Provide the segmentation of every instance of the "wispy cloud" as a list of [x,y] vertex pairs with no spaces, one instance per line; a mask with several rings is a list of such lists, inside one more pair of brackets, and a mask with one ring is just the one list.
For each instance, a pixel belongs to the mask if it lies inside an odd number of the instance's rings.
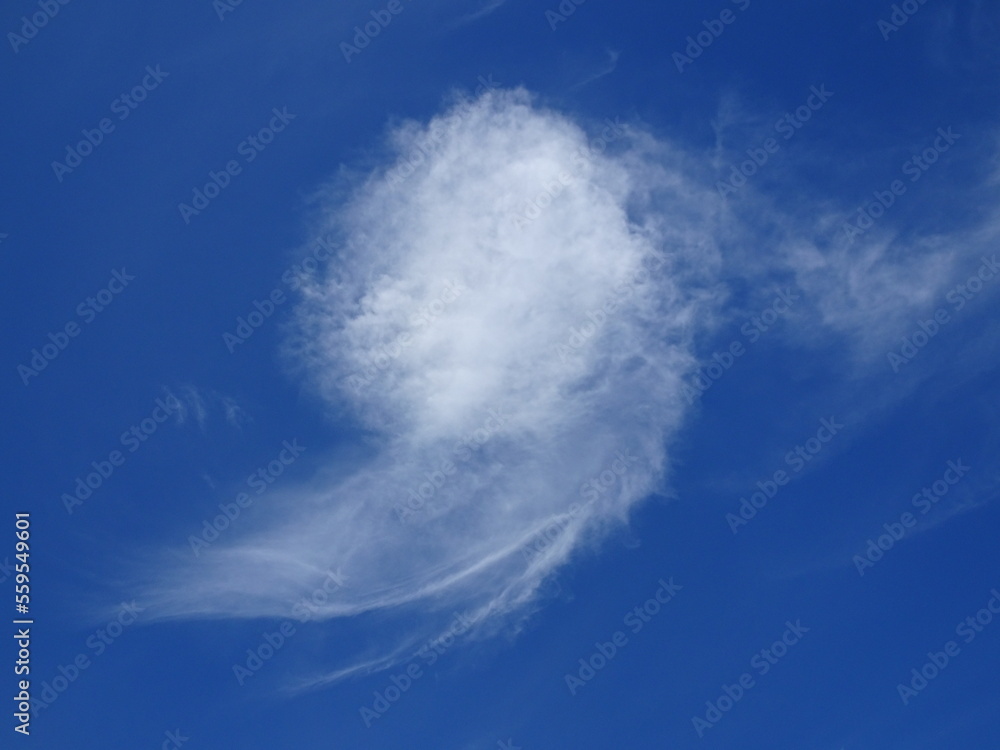
[[204,430],[207,419],[207,412],[204,399],[198,389],[190,385],[186,385],[179,390],[182,392],[181,401],[186,407],[182,413],[181,420],[186,420],[188,415],[193,415],[200,429]]
[[468,13],[462,16],[452,24],[452,28],[456,28],[462,26],[472,23],[490,15],[501,7],[506,4],[507,0],[487,0],[476,10]]
[[240,428],[253,419],[249,415],[232,397],[221,397],[221,405],[225,414],[225,418],[228,424],[233,427]]
[[168,388],[166,392],[177,399],[181,404],[181,408],[178,412],[177,419],[179,423],[184,423],[189,417],[193,417],[202,431],[206,430],[209,420],[211,411],[217,407],[221,410],[227,424],[239,429],[252,420],[249,414],[232,397],[223,395],[211,389],[199,388],[188,384],[177,389],[181,396],[175,396]]
[[571,91],[578,89],[614,72],[617,67],[618,61],[621,55],[620,51],[608,49],[606,52],[606,59],[604,64],[601,69],[571,87]]

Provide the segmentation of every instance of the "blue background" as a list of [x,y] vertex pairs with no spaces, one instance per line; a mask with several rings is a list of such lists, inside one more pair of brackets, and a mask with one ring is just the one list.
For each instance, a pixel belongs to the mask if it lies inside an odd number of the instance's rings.
[[[67,3],[27,45],[3,48],[0,209],[5,431],[3,507],[32,513],[33,691],[60,673],[102,625],[101,607],[131,597],[121,588],[135,548],[182,542],[215,503],[233,496],[248,474],[274,457],[284,439],[348,451],[358,436],[326,421],[278,356],[290,303],[231,355],[220,336],[281,282],[281,273],[304,256],[312,193],[343,165],[363,170],[380,159],[381,134],[392,119],[431,117],[453,87],[474,91],[483,75],[503,86],[525,85],[546,104],[590,123],[617,116],[695,149],[712,148],[721,97],[735,95],[762,118],[744,129],[746,147],[757,145],[773,119],[803,103],[811,85],[825,84],[836,94],[754,185],[777,201],[835,200],[847,212],[897,176],[900,164],[944,125],[964,134],[949,162],[913,186],[889,219],[905,234],[942,233],[988,220],[996,195],[978,188],[995,164],[1000,15],[989,3],[931,1],[886,41],[875,24],[891,12],[885,4],[858,1],[752,4],[681,74],[671,56],[729,3],[585,2],[552,30],[543,3],[511,0],[479,19],[456,23],[479,6],[442,0],[411,3],[349,64],[339,49],[374,7],[364,2],[244,2],[220,20],[210,0],[168,4],[84,3]],[[386,672],[295,696],[280,691],[285,680],[320,659],[348,658],[363,640],[363,623],[308,624],[243,687],[231,667],[281,621],[165,623],[132,625],[31,724],[31,738],[14,736],[6,713],[4,746],[50,748],[160,747],[166,731],[180,728],[188,748],[495,748],[500,740],[524,748],[716,747],[721,748],[995,748],[1000,742],[1000,625],[990,625],[907,707],[895,688],[1000,588],[997,494],[997,291],[988,287],[898,377],[885,365],[858,373],[836,339],[795,345],[779,325],[706,392],[672,450],[671,489],[642,506],[629,529],[560,574],[518,638],[455,644],[369,729],[357,712],[390,683]],[[180,394],[189,385],[208,395],[206,419],[167,422],[70,516],[59,498],[170,390]],[[910,498],[959,458],[973,468],[910,535],[861,577],[851,558],[910,506]],[[725,518],[826,416],[845,428],[734,537]],[[16,369],[122,266],[137,278],[26,387]],[[278,107],[296,119],[188,225],[177,210]],[[670,576],[684,589],[573,697],[563,680]],[[701,739],[691,724],[784,630],[798,619],[810,632]],[[111,103],[157,65],[170,75],[61,183],[50,165],[111,111]],[[19,0],[6,9],[0,30],[15,32],[37,5]],[[705,354],[736,340],[746,316],[738,311]],[[222,396],[235,399],[251,419],[239,427],[225,421]],[[767,227],[752,226],[746,247],[766,242]],[[290,470],[305,478],[315,469],[308,454]],[[605,76],[610,51],[620,56]]]

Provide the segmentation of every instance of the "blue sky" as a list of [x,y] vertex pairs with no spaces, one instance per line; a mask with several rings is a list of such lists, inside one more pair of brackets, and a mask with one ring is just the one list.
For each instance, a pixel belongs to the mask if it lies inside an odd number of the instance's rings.
[[674,747],[921,750],[997,747],[1000,580],[997,441],[1000,283],[998,80],[1000,11],[987,1],[768,4],[755,0],[665,4],[431,0],[284,4],[198,0],[173,7],[19,1],[5,12],[3,155],[0,218],[7,421],[3,590],[15,595],[15,513],[30,513],[30,675],[14,675],[19,647],[8,642],[7,690],[30,678],[30,736],[8,712],[9,745],[43,748],[563,748]]

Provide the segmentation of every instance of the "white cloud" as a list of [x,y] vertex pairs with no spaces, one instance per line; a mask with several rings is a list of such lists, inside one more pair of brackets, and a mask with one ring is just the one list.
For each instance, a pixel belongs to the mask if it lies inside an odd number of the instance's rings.
[[[397,150],[405,155],[432,132],[445,133],[427,159],[400,185],[375,172],[343,205],[328,204],[321,230],[338,233],[345,248],[343,265],[310,285],[298,313],[299,334],[290,348],[332,411],[347,409],[377,439],[378,451],[368,464],[310,488],[271,490],[282,498],[267,501],[272,517],[248,537],[235,529],[190,564],[183,564],[146,595],[164,616],[287,616],[292,602],[316,585],[328,568],[342,568],[352,584],[337,590],[319,614],[334,617],[411,604],[428,613],[469,612],[474,619],[516,610],[532,600],[541,582],[589,541],[597,540],[661,483],[667,464],[664,444],[685,418],[680,379],[694,366],[690,339],[713,315],[696,276],[719,263],[710,232],[717,203],[714,191],[685,179],[678,155],[647,137],[621,138],[610,156],[570,119],[536,106],[524,91],[500,91],[460,103],[425,127],[406,125],[393,134]],[[570,177],[535,218],[515,220],[560,174]],[[556,521],[559,538],[536,556],[523,553],[534,534]],[[427,490],[436,479],[432,498],[403,521],[395,510],[414,491]],[[581,497],[581,484],[602,473],[608,489]],[[600,311],[610,299],[619,302],[613,313]]]

